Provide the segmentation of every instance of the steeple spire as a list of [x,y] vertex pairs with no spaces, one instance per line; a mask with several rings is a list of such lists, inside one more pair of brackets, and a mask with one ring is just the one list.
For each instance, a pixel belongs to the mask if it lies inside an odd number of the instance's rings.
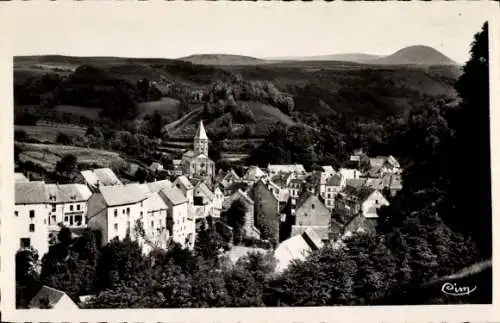
[[204,121],[200,120],[199,126],[196,132],[194,139],[208,140],[208,138],[204,127],[203,122]]

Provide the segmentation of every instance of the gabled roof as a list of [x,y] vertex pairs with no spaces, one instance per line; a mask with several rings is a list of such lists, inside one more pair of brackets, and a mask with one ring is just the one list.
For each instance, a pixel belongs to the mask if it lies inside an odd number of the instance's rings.
[[48,197],[45,184],[43,181],[33,181],[31,182],[24,182],[26,183],[19,182],[15,183],[15,204],[37,204],[48,203]]
[[360,174],[360,171],[357,169],[355,169],[341,168],[339,171],[342,176],[347,179],[352,179],[357,177],[356,174]]
[[327,179],[326,184],[326,185],[331,186],[337,186],[337,187],[341,185],[342,179],[342,178],[340,174],[335,174]]
[[368,187],[356,187],[348,186],[341,192],[344,194],[352,198],[354,198],[358,201],[363,202],[374,192],[378,190]]
[[208,140],[208,138],[204,127],[203,122],[201,119],[195,135],[194,139]]
[[147,185],[134,183],[132,184],[113,186],[106,186],[101,188],[100,190],[107,206],[117,206],[121,205],[134,204],[140,202],[144,200],[149,196],[150,192]]
[[89,185],[96,186],[98,182],[100,186],[104,186],[123,185],[114,172],[109,168],[100,168],[98,169],[81,171],[82,175]]
[[194,157],[194,151],[192,150],[188,150],[184,152],[182,156],[182,159],[190,159]]
[[91,197],[92,193],[88,187],[88,186],[81,184],[46,184],[46,189],[48,196],[48,201],[52,203],[67,203],[87,201]]
[[57,304],[60,300],[62,297],[66,295],[64,292],[47,286],[43,286],[34,297],[30,302],[29,307],[32,308],[40,308],[40,301],[44,299],[48,299],[49,303],[48,305],[53,306]]
[[302,193],[299,197],[296,203],[296,207],[297,211],[308,199],[316,197],[314,196],[316,195],[308,191],[305,191],[307,192]]
[[282,172],[287,173],[291,172],[300,173],[305,173],[305,170],[303,165],[299,164],[279,164],[273,165],[269,164],[267,168],[269,172],[276,173]]
[[174,182],[175,184],[180,183],[184,188],[188,190],[193,189],[193,185],[192,184],[185,175],[182,175],[178,177],[177,178]]
[[17,171],[14,175],[15,180],[16,184],[18,182],[29,182],[29,179],[22,173],[17,173]]
[[329,230],[329,226],[303,226],[293,225],[292,228],[291,236],[301,235],[306,241],[312,249],[320,249],[323,245],[322,240],[328,239]]
[[244,176],[244,179],[247,180],[255,181],[262,177],[266,176],[266,173],[263,171],[257,166],[250,166]]
[[384,187],[384,180],[382,179],[368,178],[366,181],[365,185],[371,188],[378,189],[378,190],[382,190]]
[[377,157],[369,159],[369,163],[371,167],[382,167],[386,161],[386,157],[381,156],[377,156]]
[[248,202],[252,204],[254,204],[254,202],[243,190],[239,189],[233,194],[237,194],[242,197]]
[[223,179],[223,180],[227,180],[231,178],[238,180],[240,179],[240,178],[235,171],[231,168],[228,172],[224,174]]
[[204,182],[200,182],[196,187],[195,190],[195,194],[196,196],[201,195],[205,197],[209,200],[212,201],[214,198],[214,194],[208,187]]
[[172,188],[168,189],[164,189],[160,191],[160,195],[163,199],[167,199],[168,201],[174,205],[177,205],[189,202],[182,192],[181,190],[174,186]]
[[[278,261],[277,268],[278,272],[283,270],[294,260],[305,260],[311,251],[321,248],[322,244],[319,240],[316,234],[310,229],[305,229],[302,234],[295,235],[288,239],[280,243],[274,252],[274,256]],[[311,246],[311,242],[313,243]]]
[[147,201],[147,207],[149,212],[160,210],[164,210],[168,208],[167,204],[165,202],[162,197],[161,197],[159,192],[155,192],[150,195]]
[[147,183],[146,184],[151,193],[157,192],[163,189],[172,187],[172,182],[167,179],[166,179],[164,180],[163,180]]
[[346,186],[351,187],[355,187],[355,188],[364,186],[366,183],[366,179],[347,179],[346,182]]

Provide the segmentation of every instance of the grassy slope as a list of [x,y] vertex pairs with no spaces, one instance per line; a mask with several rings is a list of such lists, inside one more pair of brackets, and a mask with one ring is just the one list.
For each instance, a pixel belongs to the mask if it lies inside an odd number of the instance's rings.
[[31,161],[42,166],[49,171],[53,170],[57,162],[66,154],[74,154],[78,159],[79,163],[97,164],[101,167],[108,167],[121,165],[125,165],[126,161],[117,153],[104,150],[70,146],[59,145],[37,144],[19,143],[23,151],[20,155],[20,159],[23,161]]
[[176,115],[180,112],[180,101],[175,99],[171,98],[164,97],[159,101],[144,102],[139,104],[139,112],[141,117],[148,114],[152,115],[156,109],[160,114],[169,115],[171,114]]
[[86,128],[61,124],[56,126],[42,125],[31,126],[19,125],[15,125],[15,131],[20,130],[25,131],[27,135],[31,138],[37,139],[39,141],[44,141],[55,142],[58,134],[63,133],[69,135],[70,137],[79,136],[84,136],[86,132]]

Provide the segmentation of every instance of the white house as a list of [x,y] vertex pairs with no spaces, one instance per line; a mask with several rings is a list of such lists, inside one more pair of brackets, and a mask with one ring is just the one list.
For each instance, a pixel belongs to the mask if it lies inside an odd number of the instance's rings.
[[335,204],[335,197],[337,193],[341,191],[342,187],[342,175],[340,174],[335,174],[327,179],[325,186],[325,193],[323,197],[325,201],[325,206],[330,210],[334,208]]
[[33,298],[30,302],[29,308],[35,309],[39,308],[46,309],[48,308],[56,310],[75,310],[79,308],[71,299],[67,294],[62,291],[52,288],[48,286],[43,286]]
[[219,217],[222,210],[222,207],[224,199],[224,195],[221,189],[217,186],[216,186],[213,193],[214,193],[214,202],[213,200],[214,207],[214,211],[213,216],[218,218]]
[[97,169],[80,171],[90,189],[95,192],[99,191],[100,187],[107,186],[112,186],[123,185],[114,172],[109,168],[101,168]]
[[342,177],[342,186],[346,186],[345,181],[351,179],[358,179],[362,177],[362,172],[357,169],[340,168],[339,172]]
[[17,171],[14,175],[15,180],[16,184],[18,182],[29,182],[29,179],[22,173],[17,173]]
[[190,249],[194,249],[195,235],[195,219],[189,217],[189,211],[188,213],[189,203],[188,199],[180,189],[174,186],[173,188],[161,190],[159,194],[168,206],[167,217],[167,228],[173,241],[178,243],[182,246]]
[[15,183],[15,196],[14,219],[12,230],[13,235],[16,237],[16,243],[19,248],[27,248],[32,247],[38,251],[40,257],[47,253],[49,248],[48,225],[47,221],[49,217],[49,205],[47,202],[48,198],[44,182],[37,181],[31,182],[19,182]]
[[288,173],[292,172],[296,175],[305,175],[306,173],[304,166],[300,164],[289,164],[275,165],[269,164],[267,168],[267,172],[268,172],[270,176],[274,176],[280,173]]
[[87,205],[92,193],[86,185],[80,184],[46,184],[46,191],[48,195],[48,202],[50,206],[48,221],[49,229],[49,238],[55,238],[62,224],[63,225],[69,228],[81,228],[86,227]]
[[199,182],[195,187],[193,193],[195,213],[197,218],[205,218],[209,216],[213,216],[215,207],[214,206],[214,198],[215,198],[214,194],[208,187],[204,182]]
[[162,197],[161,197],[159,192],[154,192],[149,195],[145,202],[147,209],[146,215],[142,220],[144,231],[144,241],[147,247],[146,253],[156,248],[166,249],[168,246],[168,242],[170,237],[167,226],[168,206]]
[[[100,193],[93,194],[88,203],[88,227],[101,231],[102,235],[102,244],[108,243],[115,238],[122,240],[129,234],[132,240],[138,239],[140,244],[143,244],[141,238],[137,236],[137,222],[146,216],[148,209],[145,200],[149,197],[150,193],[147,186],[139,184],[127,184],[129,185],[106,186],[100,188]],[[147,252],[145,248],[144,252]]]
[[313,229],[307,229],[301,234],[292,236],[292,237],[280,243],[274,252],[274,256],[277,261],[276,272],[283,272],[290,264],[294,260],[305,260],[310,253],[321,248],[323,244],[320,238],[318,237]]
[[246,184],[252,185],[257,181],[262,178],[266,178],[268,175],[261,169],[257,166],[250,166],[245,173],[243,177],[243,182],[248,183]]

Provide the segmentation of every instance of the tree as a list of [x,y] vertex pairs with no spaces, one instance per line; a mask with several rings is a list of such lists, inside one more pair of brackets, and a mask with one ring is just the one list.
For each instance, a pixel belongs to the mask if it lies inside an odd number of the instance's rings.
[[223,248],[224,244],[222,239],[213,226],[202,229],[196,234],[195,253],[204,259],[207,260],[215,261],[219,255],[222,248]]
[[16,307],[21,308],[26,307],[41,287],[38,271],[39,263],[39,259],[38,252],[33,249],[24,249],[16,252],[15,261],[16,296]]
[[263,291],[262,286],[256,283],[250,272],[238,268],[234,268],[225,273],[225,282],[228,295],[228,301],[227,306],[232,307],[254,307],[263,306],[262,295]]
[[64,145],[71,145],[72,143],[72,141],[68,134],[60,132],[59,132],[56,138],[56,143]]
[[267,253],[257,252],[250,252],[243,256],[239,258],[235,265],[237,269],[238,268],[244,271],[249,273],[252,277],[255,283],[259,285],[262,289],[266,282],[274,272],[277,264],[277,260],[274,257],[272,252]]
[[62,181],[71,181],[77,170],[78,160],[76,156],[71,154],[65,154],[56,164],[55,170],[57,174]]

